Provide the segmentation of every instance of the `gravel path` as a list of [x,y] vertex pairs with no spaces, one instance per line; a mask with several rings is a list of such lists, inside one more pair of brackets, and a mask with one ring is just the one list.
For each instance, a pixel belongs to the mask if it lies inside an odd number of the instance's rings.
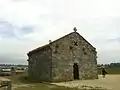
[[108,89],[113,90],[120,90],[120,75],[109,75],[105,78],[101,78],[103,77],[99,76],[99,79],[93,80],[80,80],[67,82],[55,83],[51,83],[59,86],[61,86],[72,87],[70,88],[74,87],[83,88],[81,89],[85,88],[89,90],[92,90],[92,88],[99,88],[99,90],[102,89],[106,89],[110,90]]

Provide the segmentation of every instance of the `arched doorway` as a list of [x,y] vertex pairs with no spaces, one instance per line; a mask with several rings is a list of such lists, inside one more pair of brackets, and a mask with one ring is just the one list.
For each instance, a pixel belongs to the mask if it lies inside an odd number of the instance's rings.
[[78,79],[79,79],[79,68],[77,63],[74,63],[73,68],[73,76],[75,80]]

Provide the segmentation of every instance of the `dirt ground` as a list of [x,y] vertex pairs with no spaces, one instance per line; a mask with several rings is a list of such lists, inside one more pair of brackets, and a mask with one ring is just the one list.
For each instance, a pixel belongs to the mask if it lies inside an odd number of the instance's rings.
[[71,87],[85,88],[89,88],[87,89],[91,88],[95,88],[96,87],[97,88],[106,89],[110,90],[108,89],[113,90],[120,90],[120,75],[107,75],[106,78],[102,78],[101,74],[99,77],[99,79],[93,80],[79,80],[67,82],[56,83],[52,83],[59,86],[64,86],[73,88]]

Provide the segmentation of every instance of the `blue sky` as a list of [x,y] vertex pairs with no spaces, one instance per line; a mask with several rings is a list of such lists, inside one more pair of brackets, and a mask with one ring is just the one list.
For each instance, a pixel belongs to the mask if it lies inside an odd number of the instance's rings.
[[120,1],[118,0],[0,0],[0,63],[9,63],[22,64],[26,64],[27,62],[27,58],[26,54],[28,51],[40,46],[48,43],[49,39],[54,40],[73,31],[73,27],[77,27],[79,33],[86,39],[95,47],[97,48],[98,56],[98,63],[103,63],[120,62],[120,8]]

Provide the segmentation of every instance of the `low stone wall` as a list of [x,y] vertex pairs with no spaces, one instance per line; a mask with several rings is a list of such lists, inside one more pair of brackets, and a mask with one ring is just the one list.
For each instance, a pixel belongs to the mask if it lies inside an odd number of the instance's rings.
[[[11,80],[0,77],[0,90],[2,90],[3,88],[6,88],[6,90],[12,90],[12,83]],[[5,90],[5,89],[4,90]]]

